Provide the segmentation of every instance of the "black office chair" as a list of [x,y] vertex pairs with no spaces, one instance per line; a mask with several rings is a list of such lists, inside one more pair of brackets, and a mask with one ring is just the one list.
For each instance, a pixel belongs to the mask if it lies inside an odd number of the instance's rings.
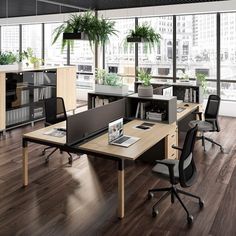
[[190,121],[189,124],[190,127],[195,127],[193,126],[198,125],[198,131],[202,132],[201,133],[201,136],[196,138],[202,140],[202,146],[204,147],[204,151],[206,151],[205,146],[205,140],[206,140],[220,147],[220,149],[223,153],[224,150],[222,146],[218,143],[214,141],[215,140],[209,138],[204,135],[206,132],[219,132],[220,130],[219,124],[218,121],[218,116],[220,104],[220,97],[217,95],[210,95],[208,99],[207,105],[206,108],[204,115],[205,116],[205,120],[202,120],[202,112],[193,112],[199,116],[199,120]]
[[184,188],[190,187],[194,182],[196,175],[196,167],[194,162],[193,153],[197,131],[197,125],[193,128],[189,129],[186,135],[184,143],[183,148],[172,146],[174,148],[182,152],[181,153],[179,160],[170,160],[172,159],[159,160],[155,161],[159,164],[154,165],[153,172],[164,178],[168,178],[172,186],[165,188],[160,188],[152,189],[148,191],[148,198],[150,199],[154,196],[153,193],[156,192],[166,192],[158,201],[153,207],[152,212],[153,217],[157,216],[158,212],[156,208],[160,202],[164,200],[167,196],[171,195],[171,201],[173,204],[176,197],[186,212],[187,214],[187,220],[190,225],[193,220],[193,216],[189,212],[178,194],[182,194],[198,199],[200,208],[204,208],[204,203],[201,198],[190,193],[184,191],[176,187],[177,184]]
[[[67,116],[64,102],[63,98],[59,97],[52,97],[54,98],[45,99],[45,104],[44,102],[45,108],[45,127],[48,126],[67,120]],[[46,150],[53,149],[53,150],[45,159],[45,163],[48,163],[49,161],[50,156],[52,156],[58,149],[59,148],[48,147],[43,150],[42,154],[45,155],[46,151]],[[69,157],[68,159],[70,164],[72,164],[73,159],[71,154],[68,152]]]

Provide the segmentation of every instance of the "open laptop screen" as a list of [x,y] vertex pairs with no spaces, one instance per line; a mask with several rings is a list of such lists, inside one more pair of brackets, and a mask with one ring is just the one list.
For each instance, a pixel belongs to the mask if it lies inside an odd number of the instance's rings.
[[121,118],[119,119],[114,121],[110,123],[109,122],[108,129],[108,142],[110,143],[119,138],[122,136],[123,136],[123,118]]

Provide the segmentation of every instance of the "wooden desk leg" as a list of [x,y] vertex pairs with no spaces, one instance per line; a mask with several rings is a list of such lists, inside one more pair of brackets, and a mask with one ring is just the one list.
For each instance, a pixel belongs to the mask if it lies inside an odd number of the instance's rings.
[[118,216],[120,219],[124,218],[125,211],[124,200],[125,200],[124,197],[125,193],[124,195],[124,160],[119,160],[118,163]]
[[28,145],[27,141],[23,139],[23,145],[22,149],[23,147],[22,157],[23,177],[23,186],[27,186],[28,184]]

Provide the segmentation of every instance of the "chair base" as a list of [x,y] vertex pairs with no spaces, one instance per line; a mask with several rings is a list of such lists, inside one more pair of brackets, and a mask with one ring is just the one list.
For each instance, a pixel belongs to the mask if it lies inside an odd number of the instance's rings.
[[214,144],[220,147],[221,152],[224,152],[224,150],[221,144],[218,143],[214,141],[214,140],[204,136],[204,133],[203,135],[199,137],[195,137],[197,138],[195,139],[202,140],[202,146],[204,147],[204,151],[206,151],[205,144],[205,140],[206,140],[212,143],[213,144]]
[[[45,155],[46,151],[46,150],[53,149],[53,151],[48,155],[47,156],[45,159],[45,163],[48,164],[50,157],[59,149],[57,148],[52,149],[54,148],[52,147],[48,147],[46,148],[42,151],[42,155]],[[73,162],[73,158],[72,155],[68,152],[66,153],[70,156],[68,158],[68,162],[71,166]],[[61,155],[63,152],[61,149],[60,151]]]
[[155,204],[152,209],[152,213],[153,217],[157,216],[158,212],[156,208],[160,203],[170,195],[171,195],[171,202],[174,203],[176,197],[179,202],[184,209],[187,215],[187,221],[190,225],[193,221],[193,216],[191,215],[183,202],[180,197],[179,194],[181,194],[194,198],[198,199],[199,203],[199,207],[202,208],[204,207],[204,203],[201,199],[200,197],[184,191],[175,187],[173,184],[171,187],[164,188],[160,188],[152,189],[148,191],[148,197],[149,199],[153,197],[153,193],[156,192],[165,192],[162,196]]

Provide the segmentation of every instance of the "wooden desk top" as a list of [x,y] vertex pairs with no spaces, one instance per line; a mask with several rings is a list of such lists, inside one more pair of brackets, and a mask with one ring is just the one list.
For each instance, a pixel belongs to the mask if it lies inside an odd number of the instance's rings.
[[150,122],[155,124],[151,129],[147,130],[143,130],[135,128],[138,125],[142,124],[145,121],[139,120],[134,120],[124,125],[124,134],[141,138],[135,143],[127,148],[108,144],[108,133],[104,134],[85,143],[78,146],[78,148],[85,151],[89,151],[112,156],[117,157],[123,159],[135,160],[146,151],[149,149],[174,130],[176,129],[176,123],[171,124],[167,124]]
[[23,135],[23,138],[27,138],[38,141],[45,141],[49,143],[62,145],[66,144],[66,135],[63,137],[55,137],[48,135],[44,134],[44,133],[53,129],[54,128],[66,128],[66,121],[62,121],[64,122],[57,123],[57,124],[42,128]]
[[[191,113],[197,109],[198,107],[198,110],[200,106],[201,108],[201,104],[191,103],[187,103],[183,102],[178,104],[177,102],[177,108],[185,108],[185,110],[182,110],[184,111],[178,113],[177,111],[177,122],[184,118],[186,116],[190,113]],[[183,105],[187,104],[190,106],[185,106]]]

